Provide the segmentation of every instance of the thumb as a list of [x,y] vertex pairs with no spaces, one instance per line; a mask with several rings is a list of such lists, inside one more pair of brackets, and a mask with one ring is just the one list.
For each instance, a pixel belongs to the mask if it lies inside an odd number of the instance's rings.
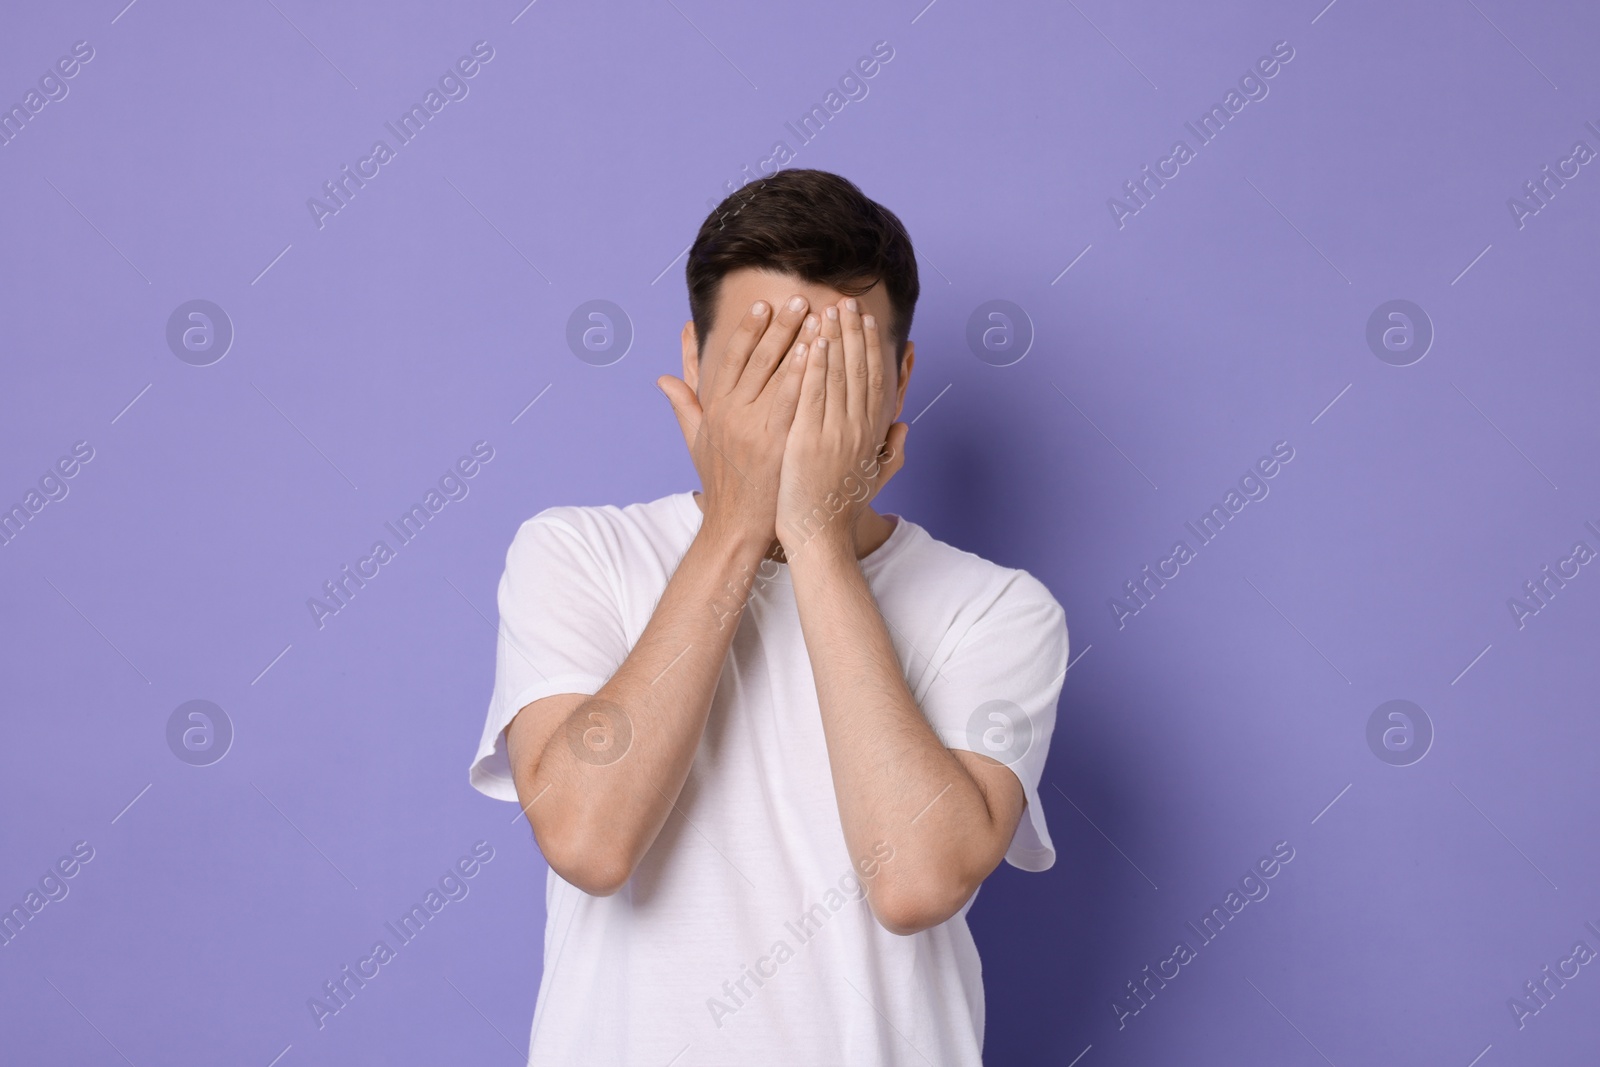
[[696,394],[682,379],[669,375],[664,375],[656,380],[657,386],[666,396],[673,410],[686,444],[692,452],[703,414]]
[[909,430],[909,423],[895,422],[889,428],[885,442],[879,452],[879,475],[876,481],[876,490],[880,491],[903,466],[905,458],[905,443]]

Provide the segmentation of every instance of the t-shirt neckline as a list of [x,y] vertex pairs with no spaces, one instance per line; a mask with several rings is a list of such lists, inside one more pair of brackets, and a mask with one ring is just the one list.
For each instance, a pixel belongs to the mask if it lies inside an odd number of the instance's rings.
[[[887,539],[859,562],[865,575],[870,576],[882,567],[887,560],[900,553],[911,536],[912,524],[899,513],[887,512],[883,517],[893,520],[894,525]],[[691,535],[697,533],[705,516],[694,500],[694,492],[689,490],[674,494]],[[762,580],[792,585],[788,564],[764,559],[759,567]],[[767,573],[775,568],[775,573]]]

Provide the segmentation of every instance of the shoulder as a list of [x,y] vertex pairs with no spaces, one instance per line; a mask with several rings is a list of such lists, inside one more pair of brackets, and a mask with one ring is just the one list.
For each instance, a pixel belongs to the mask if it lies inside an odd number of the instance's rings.
[[[672,542],[692,533],[683,504],[687,494],[670,494],[653,500],[620,506],[612,504],[550,506],[525,519],[518,527],[508,551],[508,557],[517,556],[520,550],[540,545],[565,545],[570,550],[582,549],[597,561],[615,561],[624,557],[632,548]],[[696,508],[691,498],[687,508]]]
[[518,530],[519,536],[530,527],[542,525],[559,527],[590,540],[606,534],[649,529],[669,525],[676,520],[681,524],[682,505],[678,498],[687,494],[670,494],[653,500],[620,506],[612,504],[580,505],[556,505],[545,508],[523,521]]

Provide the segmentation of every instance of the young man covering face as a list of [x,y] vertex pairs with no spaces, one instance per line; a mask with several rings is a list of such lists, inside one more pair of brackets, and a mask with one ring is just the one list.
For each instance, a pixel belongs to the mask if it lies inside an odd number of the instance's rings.
[[701,226],[686,267],[692,317],[682,331],[683,378],[660,377],[702,486],[631,506],[552,506],[521,524],[497,592],[501,621],[494,690],[470,782],[487,795],[521,804],[548,865],[544,970],[532,1027],[531,1064],[599,1067],[979,1065],[985,1018],[980,962],[964,917],[982,880],[1002,861],[1040,872],[1056,859],[1037,793],[1069,652],[1063,610],[1041,581],[940,542],[911,520],[869,506],[906,460],[907,423],[898,422],[915,359],[908,335],[919,287],[912,245],[899,219],[837,174],[787,169],[734,192]]

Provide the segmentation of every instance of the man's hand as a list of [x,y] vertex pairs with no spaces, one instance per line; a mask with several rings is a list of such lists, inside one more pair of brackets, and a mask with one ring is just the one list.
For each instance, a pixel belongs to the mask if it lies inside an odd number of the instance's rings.
[[[738,544],[757,544],[764,552],[775,537],[778,486],[785,444],[800,396],[806,337],[813,331],[802,331],[808,302],[797,294],[772,318],[766,301],[757,301],[745,315],[722,353],[710,354],[702,371],[703,402],[683,380],[666,374],[656,381],[671,403],[703,486],[706,532],[715,539],[727,538]],[[797,345],[797,331],[805,334]]]
[[824,310],[821,330],[804,357],[803,383],[783,452],[777,502],[776,533],[791,561],[813,537],[826,547],[850,553],[847,558],[855,560],[854,528],[859,514],[903,464],[903,445],[909,425],[887,422],[893,415],[885,406],[886,386],[882,344],[876,321],[859,313],[858,300],[849,298]]

